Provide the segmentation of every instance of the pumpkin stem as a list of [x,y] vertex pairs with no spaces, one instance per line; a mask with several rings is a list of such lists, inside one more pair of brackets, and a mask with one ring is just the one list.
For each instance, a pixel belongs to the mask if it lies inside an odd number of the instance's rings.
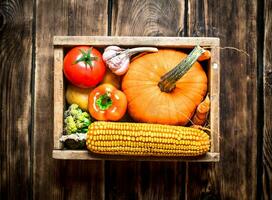
[[198,58],[205,50],[198,45],[197,45],[185,59],[184,59],[174,68],[161,77],[161,78],[158,84],[159,87],[162,92],[166,92],[168,93],[172,91],[176,86],[176,82],[188,71],[197,60]]

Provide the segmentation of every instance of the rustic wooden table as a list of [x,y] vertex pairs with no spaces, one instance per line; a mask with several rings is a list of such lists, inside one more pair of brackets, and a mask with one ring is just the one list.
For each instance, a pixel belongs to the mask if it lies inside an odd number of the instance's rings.
[[[0,104],[1,108],[0,129],[0,199],[142,199],[272,199],[272,126],[271,122],[272,90],[272,0],[239,0],[235,1],[215,0],[130,0],[64,0],[60,1],[34,0],[1,0],[0,5],[0,65],[1,87]],[[53,52],[52,39],[54,35],[108,35],[131,36],[211,36],[220,37],[222,47],[230,46],[245,50],[248,54],[229,49],[221,49],[221,128],[221,161],[217,163],[153,162],[119,161],[69,161],[53,160],[51,156],[53,123]]]

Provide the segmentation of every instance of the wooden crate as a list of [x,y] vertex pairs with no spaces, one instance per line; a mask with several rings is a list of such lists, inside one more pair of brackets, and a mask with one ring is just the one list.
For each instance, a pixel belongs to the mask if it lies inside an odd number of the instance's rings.
[[[171,160],[178,161],[207,162],[219,162],[219,101],[220,79],[219,47],[220,45],[218,38],[196,37],[198,38],[188,37],[119,37],[97,36],[55,36],[53,44],[54,44],[54,141],[53,158],[58,159],[71,159],[94,160],[142,160],[163,161],[167,161]],[[211,99],[210,124],[211,132],[211,147],[210,152],[202,156],[189,158],[181,157],[167,157],[163,158],[143,157],[111,156],[101,156],[95,155],[86,150],[64,150],[62,145],[59,141],[63,131],[63,115],[65,107],[65,103],[64,92],[65,84],[63,72],[63,61],[65,49],[80,45],[89,45],[98,48],[103,48],[110,45],[115,45],[128,47],[143,46],[151,46],[160,48],[191,49],[197,44],[203,47],[209,48],[211,52],[211,58],[208,64],[208,72],[209,86],[208,88]]]

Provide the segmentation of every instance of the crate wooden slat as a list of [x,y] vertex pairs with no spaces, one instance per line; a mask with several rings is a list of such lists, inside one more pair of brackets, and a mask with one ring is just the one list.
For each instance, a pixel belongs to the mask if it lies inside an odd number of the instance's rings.
[[118,160],[122,161],[129,160],[150,161],[181,161],[202,162],[215,162],[219,161],[219,153],[212,153],[210,152],[202,156],[189,158],[181,157],[138,157],[118,156],[97,155],[95,155],[86,150],[53,150],[53,155],[52,153],[53,158],[57,159],[80,160]]
[[[55,36],[53,41],[54,45],[54,148],[51,156],[56,159],[69,159],[92,160],[138,160],[167,161],[171,160],[176,161],[203,162],[218,162],[220,158],[219,145],[219,117],[220,105],[219,101],[220,85],[220,74],[219,51],[220,42],[218,38],[214,38],[200,37],[196,38],[190,37],[120,37],[98,36]],[[64,150],[62,145],[59,141],[63,131],[63,115],[65,107],[64,90],[63,61],[65,49],[79,45],[90,45],[99,48],[103,48],[110,45],[115,45],[128,47],[139,46],[152,46],[162,48],[170,48],[185,49],[192,48],[197,45],[207,48],[211,51],[211,58],[208,64],[209,93],[211,100],[210,122],[211,132],[211,147],[210,152],[200,157],[184,158],[186,157],[166,157],[162,158],[152,157],[137,157],[113,156],[95,155],[86,150]]]
[[198,44],[204,47],[219,46],[219,38],[208,37],[134,37],[124,36],[120,37],[116,36],[55,36],[53,40],[54,45],[62,46],[66,47],[67,46],[88,45],[97,46],[107,46],[111,45],[130,46],[138,46],[143,45],[148,46],[171,47],[190,47],[194,46]]
[[211,102],[210,117],[210,125],[212,132],[211,137],[211,141],[212,145],[211,148],[211,152],[219,152],[219,132],[220,122],[219,115],[220,111],[219,100],[220,80],[220,76],[219,49],[219,45],[214,45],[216,46],[211,46],[211,57],[209,65],[209,70],[208,74],[209,78],[209,90]]
[[63,70],[63,48],[59,47],[55,48],[54,49],[54,129],[53,127],[54,133],[54,149],[62,149],[62,143],[59,142],[59,138],[61,137],[63,129],[63,119],[64,99],[64,89]]

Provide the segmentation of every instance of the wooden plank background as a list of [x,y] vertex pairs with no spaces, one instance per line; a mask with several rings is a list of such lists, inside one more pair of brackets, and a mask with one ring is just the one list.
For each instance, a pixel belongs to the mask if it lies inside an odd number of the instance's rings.
[[[232,0],[228,1],[190,0],[87,0],[62,0],[58,1],[36,0],[1,0],[0,5],[0,105],[1,109],[0,128],[0,199],[71,199],[265,199],[270,200],[272,196],[272,127],[271,123],[272,115],[271,109],[272,105],[272,4],[271,0]],[[53,160],[50,155],[53,144],[53,51],[52,40],[54,35],[103,35],[126,36],[213,36],[221,38],[221,47],[235,47],[247,52],[247,54],[231,49],[223,48],[220,55],[221,63],[221,109],[220,113],[221,151],[222,155],[219,163],[208,164],[176,162],[96,161],[69,161]]]

